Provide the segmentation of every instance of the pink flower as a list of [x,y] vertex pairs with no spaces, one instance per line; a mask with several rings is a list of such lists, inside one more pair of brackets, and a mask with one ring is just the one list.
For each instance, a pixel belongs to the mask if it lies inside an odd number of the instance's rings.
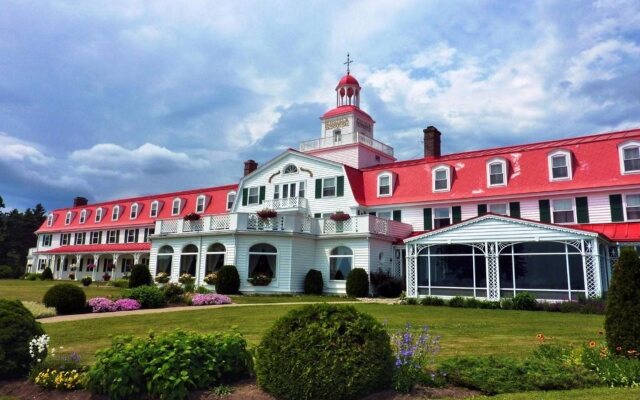
[[137,310],[141,308],[141,305],[137,300],[133,299],[126,298],[124,299],[120,299],[116,301],[115,301],[114,305],[116,310],[119,311],[128,311]]
[[192,303],[194,306],[207,305],[213,305],[232,304],[231,300],[228,296],[217,294],[195,294],[192,299]]
[[89,300],[87,303],[92,309],[92,312],[96,313],[101,312],[107,312],[116,311],[114,302],[109,299],[102,297],[97,297]]

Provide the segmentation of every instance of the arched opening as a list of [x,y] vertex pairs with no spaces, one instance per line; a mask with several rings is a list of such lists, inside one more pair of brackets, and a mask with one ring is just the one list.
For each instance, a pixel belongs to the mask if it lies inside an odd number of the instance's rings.
[[198,254],[198,247],[192,244],[188,244],[182,249],[180,267],[180,275],[185,274],[189,274],[194,277],[196,273],[196,269]]
[[275,280],[277,269],[277,249],[272,245],[264,243],[260,243],[252,246],[249,250],[249,278],[258,275],[265,275]]
[[210,274],[216,272],[224,265],[226,248],[225,246],[219,243],[214,243],[208,247],[206,255],[206,260],[205,275]]
[[171,277],[172,261],[174,249],[171,246],[165,245],[160,248],[158,253],[156,265],[156,274],[165,273]]
[[421,250],[417,257],[418,271],[418,286],[420,294],[430,295],[486,297],[486,261],[484,253],[473,246],[462,244],[445,244],[429,246]]
[[345,280],[353,267],[353,251],[348,247],[342,245],[331,250],[329,258],[330,260],[330,280]]

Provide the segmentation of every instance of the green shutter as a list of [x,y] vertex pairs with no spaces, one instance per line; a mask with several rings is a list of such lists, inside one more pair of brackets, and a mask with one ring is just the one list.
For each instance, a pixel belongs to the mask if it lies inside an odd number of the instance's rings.
[[337,179],[337,184],[336,193],[337,197],[341,197],[344,196],[344,176],[338,176]]
[[424,230],[431,230],[432,228],[432,209],[430,208],[424,208],[423,211],[423,222]]
[[401,210],[393,210],[393,220],[396,221],[400,222],[401,220]]
[[576,208],[577,220],[578,223],[589,223],[589,218],[588,201],[587,197],[577,197],[575,200],[576,204]]
[[314,218],[320,218],[322,217],[321,213],[315,213],[314,216]]
[[509,215],[514,218],[519,218],[521,217],[520,206],[520,202],[510,202],[509,205]]
[[540,222],[551,223],[550,201],[545,199],[546,200],[539,200],[539,206]]
[[486,214],[487,212],[487,205],[485,204],[478,204],[477,207],[477,212],[478,216],[481,216]]
[[611,222],[617,222],[624,221],[624,216],[622,198],[622,194],[615,194],[609,196],[610,205],[611,211]]
[[316,179],[315,184],[315,198],[318,199],[322,198],[322,179]]
[[461,206],[456,206],[452,207],[452,222],[454,223],[461,222]]
[[265,186],[260,186],[259,189],[259,204],[261,204],[264,202],[266,193],[266,189]]
[[245,206],[248,204],[248,189],[246,188],[245,187],[242,191],[242,205]]

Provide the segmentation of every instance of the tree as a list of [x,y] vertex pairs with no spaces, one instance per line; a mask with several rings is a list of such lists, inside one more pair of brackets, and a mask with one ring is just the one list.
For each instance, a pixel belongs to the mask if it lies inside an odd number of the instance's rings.
[[608,346],[612,353],[625,354],[630,350],[640,350],[640,304],[640,260],[636,251],[631,248],[623,248],[620,256],[613,269],[613,274],[609,290],[606,311],[605,327]]
[[[37,204],[33,209],[29,208],[23,212],[14,209],[10,211],[0,212],[0,264],[4,264],[12,266],[17,271],[15,275],[19,275],[26,263],[26,259],[29,248],[35,247],[37,238],[34,232],[41,226],[45,219],[45,209],[41,204]],[[0,195],[0,208],[4,208],[4,202]]]

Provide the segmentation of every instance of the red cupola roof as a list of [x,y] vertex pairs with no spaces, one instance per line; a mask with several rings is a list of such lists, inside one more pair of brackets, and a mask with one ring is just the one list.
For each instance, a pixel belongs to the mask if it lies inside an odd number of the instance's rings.
[[358,80],[354,77],[348,73],[348,74],[342,77],[338,83],[336,89],[343,85],[354,85],[360,87]]

